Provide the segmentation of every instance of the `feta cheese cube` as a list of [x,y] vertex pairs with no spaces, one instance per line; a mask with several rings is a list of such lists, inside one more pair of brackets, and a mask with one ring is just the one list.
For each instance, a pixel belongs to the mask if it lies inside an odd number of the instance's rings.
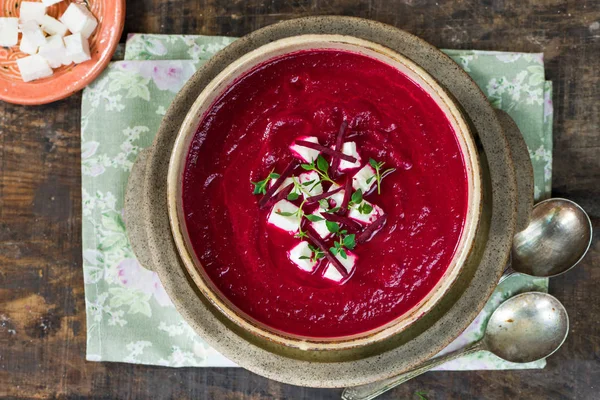
[[[298,158],[308,163],[315,161],[320,153],[318,150],[313,149],[297,145],[293,142],[289,147],[293,154]],[[317,137],[305,136],[296,138],[296,140],[301,140],[318,144],[319,142]]]
[[288,232],[293,233],[298,232],[301,220],[298,212],[299,208],[287,200],[279,200],[273,207],[268,217],[268,223]]
[[65,24],[71,33],[81,33],[84,38],[89,38],[98,25],[97,20],[85,5],[77,3],[71,3],[60,18],[60,21]]
[[300,174],[298,178],[300,184],[305,195],[309,196],[313,196],[318,195],[323,193],[323,189],[320,182],[319,174],[315,171],[311,171]]
[[23,80],[24,82],[28,82],[33,80],[47,77],[53,74],[52,70],[44,58],[38,55],[32,55],[17,60],[17,64]]
[[20,42],[19,46],[19,50],[24,53],[32,55],[37,53],[39,47],[29,42],[26,37],[23,37]]
[[42,30],[50,35],[56,35],[63,36],[67,33],[67,28],[64,24],[48,15],[45,15],[41,17],[39,22],[41,26]]
[[[292,177],[285,178],[282,184],[275,192],[276,195],[278,193],[290,184],[294,182]],[[270,187],[275,183],[277,179],[271,179],[269,183],[269,187]],[[295,186],[294,186],[291,192],[289,193],[295,193],[300,194]]]
[[[384,211],[378,206],[363,200],[362,204],[352,206],[347,216],[357,221],[368,225],[372,223],[376,220],[381,216],[384,215]],[[363,213],[366,209],[371,210],[367,213]]]
[[19,9],[19,23],[25,23],[31,21],[39,22],[46,12],[46,7],[43,3],[26,1],[21,1]]
[[[342,190],[329,197],[329,199],[333,200],[334,204],[336,207],[341,205],[345,194],[345,190],[342,189]],[[336,189],[340,187],[340,186],[336,184],[332,184],[328,190],[329,191],[335,190]]]
[[63,0],[42,0],[42,3],[47,7],[51,6],[52,5],[56,4],[62,1]]
[[18,18],[14,18],[0,17],[0,46],[10,47],[15,46],[18,42]]
[[357,151],[355,142],[345,142],[342,146],[342,153],[347,155],[352,156],[357,160],[353,163],[345,160],[341,160],[339,166],[339,171],[344,171],[360,167],[361,163],[361,158]]
[[362,168],[353,176],[352,181],[352,185],[355,190],[361,189],[363,194],[368,193],[371,188],[376,184],[376,171],[368,164],[367,164]]
[[63,41],[62,37],[58,35],[54,35],[49,37],[44,45],[40,46],[39,50],[39,54],[45,59],[52,68],[57,68],[64,64],[67,65],[71,63],[65,61],[69,59],[66,52],[67,51]]
[[297,245],[292,248],[288,253],[288,258],[301,269],[308,272],[312,272],[315,268],[317,264],[317,261],[313,261],[310,259],[313,254],[311,249],[309,247],[308,242],[302,241]]
[[[317,221],[313,221],[311,222],[311,226],[316,233],[322,238],[325,239],[331,236],[332,234],[329,230],[326,225],[326,221],[323,219],[324,220]],[[326,211],[324,209],[320,207],[311,215],[314,215],[323,218],[322,214]]]
[[[355,267],[358,258],[355,254],[350,252],[346,250],[347,258],[344,259],[339,253],[336,257],[346,269],[349,275]],[[327,279],[331,280],[335,282],[340,282],[343,278],[335,266],[334,266],[329,262],[326,267],[325,272],[323,276]]]
[[65,37],[64,41],[66,48],[66,54],[68,58],[77,64],[91,59],[90,51],[88,41],[80,33],[76,33]]
[[24,23],[19,26],[22,33],[22,39],[27,39],[28,42],[38,47],[44,45],[46,42],[46,38],[42,30],[38,24],[34,21],[29,21]]

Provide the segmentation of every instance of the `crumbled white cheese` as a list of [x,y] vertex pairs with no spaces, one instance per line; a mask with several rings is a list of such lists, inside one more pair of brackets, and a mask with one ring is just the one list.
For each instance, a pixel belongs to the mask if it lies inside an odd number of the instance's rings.
[[64,38],[64,42],[66,47],[66,54],[72,62],[78,64],[91,59],[90,51],[88,41],[79,33],[75,33]]
[[366,194],[376,183],[376,171],[368,164],[367,164],[362,168],[353,176],[352,181],[352,185],[355,190],[361,189],[363,194]]
[[40,27],[37,22],[31,20],[24,23],[19,26],[22,33],[22,40],[25,39],[30,43],[38,47],[46,44],[46,38],[43,31]]
[[37,53],[39,47],[29,42],[26,37],[23,37],[20,42],[19,45],[19,50],[24,53],[32,55]]
[[[326,225],[326,221],[323,219],[323,220],[311,222],[311,226],[313,229],[321,238],[325,239],[331,236],[332,234],[329,230]],[[314,215],[323,218],[323,214],[324,212],[325,214],[325,209],[324,209],[320,207],[312,214]]]
[[[348,214],[348,217],[368,225],[372,223],[385,213],[379,206],[378,206],[363,200],[361,204],[352,206]],[[365,205],[372,207],[369,213],[364,213],[359,210],[365,211]]]
[[361,158],[357,151],[356,144],[355,142],[345,142],[342,146],[342,153],[356,158],[356,161],[353,163],[345,160],[341,160],[339,166],[340,171],[344,171],[360,167],[361,163]]
[[70,59],[67,55],[66,47],[65,47],[62,36],[54,35],[47,38],[47,43],[39,48],[39,55],[45,58],[49,65],[53,68],[57,68],[62,65],[66,65],[70,64]]
[[64,36],[67,32],[67,28],[64,24],[52,17],[48,15],[43,15],[45,16],[41,17],[39,22],[41,26],[42,30],[50,35],[55,35]]
[[[268,223],[290,233],[294,233],[298,232],[301,220],[300,216],[298,212],[298,207],[286,200],[279,200],[273,207],[268,217]],[[294,215],[287,215],[292,214]]]
[[[342,204],[345,192],[343,189],[338,192],[330,196],[328,199],[331,199],[333,202],[335,207],[339,207]],[[332,184],[328,190],[328,192],[332,191],[340,187],[339,185],[334,183],[335,184]]]
[[[346,250],[347,258],[344,259],[339,253],[336,257],[346,269],[349,275],[354,268],[356,264],[358,258],[355,254],[350,252]],[[326,267],[325,272],[323,276],[328,279],[336,282],[340,282],[343,278],[335,266],[334,266],[329,262]]]
[[47,77],[53,74],[52,70],[44,58],[38,55],[32,55],[17,60],[17,64],[22,78],[24,82],[28,82],[33,80]]
[[38,23],[45,14],[46,12],[46,7],[43,3],[26,1],[21,1],[19,8],[19,22],[23,24],[29,21],[34,21]]
[[[313,149],[297,145],[296,146],[295,141],[289,148],[296,157],[308,163],[315,161],[320,153],[318,150]],[[296,140],[301,140],[318,144],[319,142],[317,137],[305,136],[296,138]]]
[[0,46],[10,47],[15,46],[18,42],[18,18],[0,17]]
[[309,247],[308,242],[302,241],[297,245],[292,248],[288,253],[289,259],[300,268],[305,271],[312,272],[317,265],[317,261],[313,261],[310,259],[312,255],[312,251]]
[[[280,186],[275,192],[276,195],[278,193],[290,184],[293,184],[293,178],[291,177],[287,177],[289,178],[285,178],[283,182]],[[291,191],[290,193],[295,193],[300,194],[295,186],[294,186]],[[277,179],[271,179],[269,183],[269,187],[270,187],[275,183]]]
[[71,33],[80,33],[85,39],[89,38],[98,25],[97,20],[85,5],[77,3],[71,3],[60,18],[60,21],[65,25]]
[[300,174],[298,178],[300,184],[305,195],[311,196],[315,196],[323,193],[323,189],[320,180],[319,174],[315,171],[311,171]]

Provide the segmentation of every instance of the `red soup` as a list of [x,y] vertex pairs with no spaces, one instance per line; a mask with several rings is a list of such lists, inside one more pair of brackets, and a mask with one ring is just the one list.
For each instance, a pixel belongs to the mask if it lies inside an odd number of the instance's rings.
[[183,181],[183,206],[186,227],[194,250],[208,276],[224,297],[252,318],[279,331],[310,337],[336,337],[356,334],[375,329],[401,316],[422,300],[440,280],[451,262],[461,235],[467,211],[467,178],[464,162],[454,130],[442,110],[422,88],[397,69],[364,55],[334,50],[314,50],[285,55],[262,64],[241,77],[216,100],[203,118],[187,155]]

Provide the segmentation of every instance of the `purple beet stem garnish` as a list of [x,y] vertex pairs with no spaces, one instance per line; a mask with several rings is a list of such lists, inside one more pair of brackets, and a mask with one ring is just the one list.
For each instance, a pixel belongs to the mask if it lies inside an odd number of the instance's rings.
[[261,198],[258,204],[261,209],[265,208],[268,203],[270,198],[274,195],[277,190],[283,183],[285,179],[291,175],[293,171],[296,167],[298,163],[297,159],[293,159],[288,165],[283,172],[270,188],[266,191],[265,195]]
[[343,189],[344,188],[340,187],[333,190],[317,195],[308,197],[306,201],[308,204],[316,202],[329,197],[337,193]]
[[320,151],[331,156],[331,157],[343,159],[344,160],[353,163],[357,161],[355,157],[345,154],[340,151],[332,149],[328,147],[315,143],[307,141],[301,140],[295,140],[295,144],[300,146],[309,148]]
[[386,215],[382,215],[377,219],[362,232],[360,233],[356,239],[357,243],[361,244],[369,240],[375,231],[382,227],[386,220]]
[[312,228],[308,228],[306,231],[308,238],[324,253],[326,257],[338,271],[342,276],[344,278],[348,277],[348,273],[346,269],[341,263],[331,252],[325,245],[321,240],[316,232],[313,231]]
[[[346,120],[344,120],[341,125],[335,142],[335,149],[339,150],[342,148],[343,138],[345,134],[348,124]],[[332,168],[334,171],[338,169],[339,165],[339,158],[334,158],[332,164]]]
[[349,201],[350,201],[352,188],[351,183],[351,178],[347,177],[345,184],[344,191],[345,189],[344,196],[342,202],[340,206],[339,214],[343,215],[347,212]]
[[348,217],[339,215],[332,213],[321,213],[324,219],[325,219],[332,222],[340,223],[352,228],[359,229],[359,231],[362,227],[362,225],[361,224]]

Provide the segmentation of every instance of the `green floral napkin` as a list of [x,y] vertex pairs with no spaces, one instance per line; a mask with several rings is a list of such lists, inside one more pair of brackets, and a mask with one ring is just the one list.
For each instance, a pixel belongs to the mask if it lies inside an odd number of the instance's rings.
[[[151,144],[163,116],[174,96],[200,65],[235,39],[226,37],[133,34],[128,38],[124,61],[113,62],[84,92],[82,107],[82,137],[83,261],[87,316],[87,359],[93,361],[111,361],[174,366],[231,366],[235,365],[206,344],[187,324],[176,311],[155,273],[144,269],[136,260],[127,239],[122,218],[123,198],[129,172],[138,152]],[[551,83],[545,81],[542,54],[533,54],[446,50],[448,54],[475,79],[494,106],[507,111],[519,125],[529,148],[535,171],[535,199],[549,197],[551,184],[552,124]],[[517,276],[507,280],[497,289],[481,314],[461,336],[444,351],[456,348],[480,337],[484,321],[500,302],[516,293],[527,290],[547,291],[547,280]],[[521,365],[504,362],[487,353],[479,353],[444,365],[442,369],[462,370],[477,369],[537,368],[545,366],[544,362]]]

